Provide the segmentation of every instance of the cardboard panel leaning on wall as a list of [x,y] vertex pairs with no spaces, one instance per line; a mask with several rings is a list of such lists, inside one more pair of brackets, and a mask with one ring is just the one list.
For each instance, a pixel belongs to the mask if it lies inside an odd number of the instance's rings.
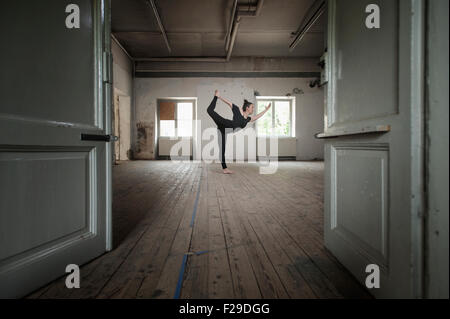
[[160,102],[159,105],[159,119],[162,120],[175,120],[175,102]]

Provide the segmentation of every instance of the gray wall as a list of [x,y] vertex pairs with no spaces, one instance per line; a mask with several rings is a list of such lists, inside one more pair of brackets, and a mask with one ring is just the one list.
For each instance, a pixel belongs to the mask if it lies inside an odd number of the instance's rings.
[[428,97],[427,101],[428,131],[428,161],[427,165],[428,181],[427,187],[428,199],[428,233],[427,275],[428,298],[449,298],[449,176],[449,155],[448,151],[449,143],[449,77],[448,73],[449,67],[449,20],[449,4],[448,0],[429,0],[428,51]]
[[[178,97],[197,97],[197,116],[202,123],[202,129],[216,126],[206,112],[207,107],[211,101],[215,89],[219,89],[222,96],[239,105],[246,99],[255,101],[254,90],[258,91],[263,96],[285,96],[289,93],[296,97],[296,125],[297,151],[292,155],[302,160],[323,159],[323,142],[314,138],[314,134],[323,131],[323,89],[309,88],[309,81],[314,78],[135,78],[135,101],[137,122],[145,122],[149,129],[153,130],[153,135],[149,135],[147,142],[154,134],[157,98]],[[155,158],[156,151],[153,144],[141,143],[138,138],[135,146],[137,157],[151,159]],[[231,111],[223,102],[218,102],[217,112],[225,117],[232,117]],[[293,94],[294,87],[303,90],[304,94]],[[136,132],[136,120],[132,125]],[[280,141],[280,147],[283,147],[284,143]],[[209,142],[204,140],[203,145]],[[147,145],[148,149],[142,145]]]
[[136,71],[139,72],[166,72],[165,73],[174,71],[183,72],[286,72],[320,72],[320,69],[317,64],[318,62],[318,58],[275,58],[253,57],[232,57],[229,62],[225,63],[197,62],[141,62],[136,62]]

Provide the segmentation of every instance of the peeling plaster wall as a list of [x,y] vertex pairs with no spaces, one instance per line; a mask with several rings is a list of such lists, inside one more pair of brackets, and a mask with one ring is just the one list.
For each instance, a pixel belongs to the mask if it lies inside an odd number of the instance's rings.
[[[136,121],[131,125],[137,136],[134,146],[136,158],[154,159],[156,154],[155,143],[155,126],[157,99],[172,97],[192,97],[197,98],[197,119],[201,120],[202,130],[216,126],[205,110],[211,101],[215,89],[219,89],[221,95],[236,104],[241,105],[244,99],[255,101],[254,90],[258,91],[261,96],[285,96],[289,93],[296,98],[296,149],[290,155],[302,160],[323,159],[323,142],[314,138],[314,134],[323,131],[323,112],[324,108],[323,89],[309,88],[309,83],[313,78],[135,78],[135,101]],[[137,123],[148,123],[149,129],[153,130],[152,143],[149,143],[148,137],[140,139],[137,133]],[[232,117],[231,111],[223,102],[218,102],[216,110],[221,115],[228,118]],[[304,94],[293,94],[293,88],[301,89]],[[202,147],[209,143],[209,141],[202,141]],[[292,150],[281,150],[285,154]],[[282,140],[279,145],[281,149],[283,148]]]

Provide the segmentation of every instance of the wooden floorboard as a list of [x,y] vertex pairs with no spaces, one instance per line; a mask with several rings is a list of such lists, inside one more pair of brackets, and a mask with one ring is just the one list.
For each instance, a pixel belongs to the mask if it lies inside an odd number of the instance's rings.
[[114,249],[81,267],[81,289],[66,289],[64,276],[31,294],[27,298],[257,298],[371,298],[367,292],[323,245],[323,162],[280,162],[278,171],[271,175],[259,175],[259,166],[255,164],[231,164],[234,175],[224,175],[217,164],[193,163],[176,163],[168,161],[135,161],[122,163],[113,168],[113,211]]
[[216,171],[208,171],[208,196],[207,200],[208,206],[209,236],[209,245],[210,251],[208,254],[209,269],[208,274],[208,298],[235,298],[232,276],[231,273],[231,268],[229,252],[227,245],[219,203],[219,195],[217,188]]
[[[323,232],[317,230],[319,224],[323,229],[322,218],[317,218],[322,214],[321,205],[316,205],[309,199],[305,199],[302,192],[305,187],[314,187],[314,183],[310,181],[306,180],[303,186],[297,184],[295,188],[287,182],[281,184],[277,176],[270,177],[258,174],[248,172],[248,169],[239,170],[240,175],[248,177],[247,180],[251,181],[254,188],[259,190],[265,194],[266,200],[264,202],[269,208],[270,215],[296,243],[311,261],[315,264],[322,274],[321,277],[325,278],[333,284],[343,297],[350,298],[357,298],[361,296],[367,296],[364,290],[353,278],[325,248],[323,244]],[[292,203],[294,197],[302,199],[296,206]],[[301,260],[301,256],[295,255],[293,258]],[[290,196],[292,200],[284,200]],[[301,174],[296,180],[302,179]],[[290,172],[295,174],[296,170]]]
[[209,243],[209,228],[208,199],[209,195],[208,190],[208,169],[206,165],[202,165],[202,179],[198,201],[196,215],[193,225],[192,235],[190,241],[189,252],[191,253],[188,257],[186,263],[186,268],[190,270],[184,274],[180,298],[185,299],[203,299],[208,298],[208,278],[209,274],[208,259],[208,252],[210,248]]
[[154,289],[160,277],[163,267],[170,252],[171,247],[183,215],[182,206],[191,192],[191,187],[195,177],[196,171],[189,163],[191,167],[185,182],[168,196],[168,200],[163,202],[158,208],[159,211],[163,211],[153,223],[148,228],[136,247],[103,289],[99,296],[101,298],[136,298],[139,290],[142,297],[157,297],[161,292]]
[[234,292],[236,298],[249,298],[256,299],[262,297],[252,266],[250,262],[244,242],[246,235],[240,231],[241,220],[236,212],[235,206],[230,195],[229,189],[227,182],[230,176],[215,173],[214,175],[219,182],[216,183],[221,218],[229,254],[229,259],[233,282]]

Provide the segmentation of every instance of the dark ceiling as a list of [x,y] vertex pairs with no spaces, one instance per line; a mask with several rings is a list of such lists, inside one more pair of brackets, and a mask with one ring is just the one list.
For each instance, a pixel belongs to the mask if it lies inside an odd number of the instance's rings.
[[[112,33],[133,58],[168,57],[222,57],[226,55],[225,41],[233,6],[233,0],[154,0],[167,36],[172,51],[169,53],[151,6],[147,0],[112,0]],[[314,4],[315,0],[264,0],[259,16],[242,18],[232,53],[232,57],[243,56],[270,57],[319,57],[323,54],[325,15],[322,15],[304,37],[301,43],[290,53],[289,46],[294,38],[293,33],[297,31],[309,9]],[[246,1],[241,0],[238,5],[255,4],[256,0]]]

